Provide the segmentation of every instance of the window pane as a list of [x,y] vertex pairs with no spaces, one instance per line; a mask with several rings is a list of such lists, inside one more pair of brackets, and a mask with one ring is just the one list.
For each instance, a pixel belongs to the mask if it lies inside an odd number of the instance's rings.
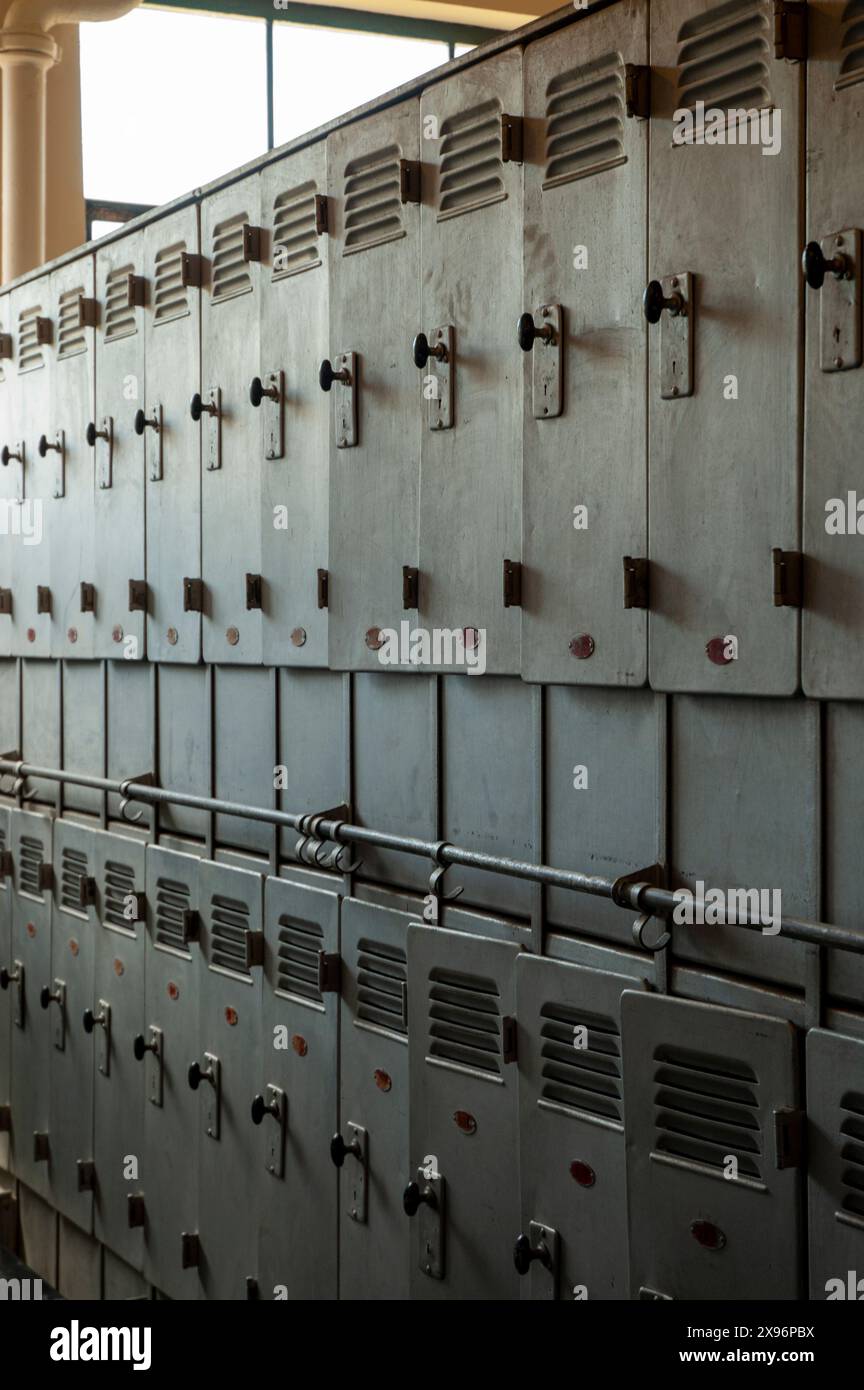
[[304,26],[277,22],[274,27],[274,128],[276,145],[282,144],[448,61],[446,43]]
[[85,196],[101,200],[160,204],[193,189],[267,151],[265,22],[141,9],[117,21],[81,24],[82,107]]

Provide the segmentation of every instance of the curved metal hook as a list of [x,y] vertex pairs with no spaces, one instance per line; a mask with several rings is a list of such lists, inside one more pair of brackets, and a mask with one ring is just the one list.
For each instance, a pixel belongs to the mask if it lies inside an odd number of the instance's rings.
[[658,939],[652,943],[645,941],[645,930],[648,924],[653,918],[651,914],[643,914],[633,923],[632,932],[635,943],[641,949],[651,954],[656,954],[667,946],[673,937],[668,929],[663,931]]
[[128,807],[132,804],[132,800],[128,794],[129,783],[135,779],[126,779],[120,785],[120,818],[125,822],[131,824],[137,824],[143,819],[143,808],[139,809],[135,815],[128,814]]

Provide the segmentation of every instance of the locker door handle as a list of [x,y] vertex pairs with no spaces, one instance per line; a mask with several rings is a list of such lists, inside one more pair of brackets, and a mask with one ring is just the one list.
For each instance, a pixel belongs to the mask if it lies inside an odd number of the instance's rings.
[[4,445],[0,454],[0,460],[3,466],[8,466],[9,462],[13,460],[23,463],[23,450],[19,444],[18,450],[10,450],[9,445]]
[[212,416],[218,416],[220,412],[218,405],[213,400],[207,401],[203,400],[201,394],[196,392],[191,399],[190,408],[191,417],[194,422],[199,422],[203,414],[208,414]]
[[148,417],[143,409],[139,409],[136,413],[134,421],[134,431],[137,436],[143,436],[147,428],[152,428],[156,433],[160,433],[162,426],[159,411],[155,409],[152,417]]
[[519,346],[523,352],[529,352],[533,350],[535,340],[539,338],[545,344],[552,344],[555,340],[555,327],[550,323],[545,324],[538,328],[535,322],[533,314],[526,312],[519,317],[517,324],[517,338]]
[[421,370],[427,365],[430,356],[439,361],[446,362],[449,357],[447,345],[441,341],[430,347],[427,336],[421,332],[414,338],[412,346],[412,355],[415,366]]
[[11,972],[5,967],[0,968],[0,989],[6,991],[11,983],[17,983],[21,978],[21,973],[20,968],[16,964],[16,969]]
[[436,1210],[438,1206],[438,1199],[434,1190],[428,1185],[421,1189],[418,1183],[415,1181],[408,1184],[403,1194],[403,1209],[408,1217],[413,1217],[424,1204],[429,1206],[432,1210]]
[[108,1021],[108,1015],[104,1012],[97,1015],[89,1008],[84,1011],[82,1023],[86,1034],[92,1034],[97,1025],[106,1030]]
[[43,1010],[48,1010],[52,1001],[62,1006],[64,1000],[64,994],[63,990],[59,988],[52,991],[50,986],[47,985],[42,987],[40,994],[40,1005]]
[[253,1098],[251,1106],[251,1114],[252,1122],[257,1126],[261,1124],[266,1114],[270,1114],[279,1121],[282,1117],[282,1108],[278,1100],[274,1098],[268,1104],[263,1095],[259,1094]]
[[147,1042],[142,1034],[137,1034],[133,1041],[133,1055],[138,1062],[143,1061],[147,1053],[151,1052],[158,1056],[159,1052],[159,1044],[155,1041]]
[[267,398],[279,403],[280,397],[280,392],[278,386],[274,385],[265,387],[260,377],[255,377],[250,384],[249,396],[251,404],[254,408],[259,408],[263,400]]
[[345,367],[338,371],[334,371],[330,359],[325,359],[321,364],[319,370],[319,385],[324,392],[330,392],[334,380],[347,385],[351,380],[351,372]]
[[200,1085],[201,1081],[207,1081],[215,1088],[217,1084],[214,1069],[212,1063],[202,1069],[198,1061],[192,1063],[188,1069],[187,1077],[189,1086],[193,1091],[197,1091]]
[[650,324],[658,324],[664,311],[668,311],[671,316],[677,317],[684,307],[684,298],[681,293],[675,292],[669,296],[665,295],[660,281],[654,279],[647,287],[643,296],[643,306],[645,317]]
[[536,1247],[532,1247],[529,1236],[523,1233],[518,1236],[514,1246],[514,1263],[517,1273],[523,1277],[529,1273],[532,1263],[538,1261],[543,1267],[551,1272],[553,1268],[553,1256],[546,1242],[541,1239]]
[[38,443],[37,450],[40,458],[44,459],[49,451],[55,451],[62,454],[63,450],[63,445],[59,438],[54,442],[49,442],[47,436],[43,434],[40,438]]
[[94,448],[98,439],[110,441],[110,429],[106,426],[99,430],[93,421],[88,423],[86,431],[86,442],[89,447]]
[[350,1144],[346,1144],[341,1134],[337,1133],[332,1138],[330,1144],[330,1156],[334,1166],[341,1169],[348,1154],[351,1154],[361,1162],[363,1158],[362,1144],[356,1136]]
[[831,274],[838,280],[853,278],[852,258],[839,251],[832,259],[826,257],[820,244],[814,241],[807,245],[802,255],[802,269],[808,285],[811,289],[822,290],[827,274]]

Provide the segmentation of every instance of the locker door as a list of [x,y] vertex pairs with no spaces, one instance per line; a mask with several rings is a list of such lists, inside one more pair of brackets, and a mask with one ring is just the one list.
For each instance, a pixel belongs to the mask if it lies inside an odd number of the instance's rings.
[[147,898],[144,1025],[140,1043],[132,1048],[144,1081],[144,1124],[143,1185],[148,1198],[143,1271],[149,1282],[172,1299],[191,1300],[200,1296],[195,1249],[197,1233],[198,1176],[197,1163],[198,1099],[188,1086],[188,1067],[198,1048],[198,946],[194,915],[198,909],[198,861],[195,857],[148,845],[146,852]]
[[[824,758],[822,823],[824,827],[824,898],[822,904],[822,920],[859,932],[862,928],[861,899],[861,857],[860,836],[862,751],[864,747],[864,704],[845,702],[825,705],[823,716],[824,739],[822,749]],[[859,1008],[864,995],[864,955],[850,951],[832,950],[826,953],[825,989],[831,999],[847,1001],[853,1009]]]
[[860,405],[862,386],[861,308],[864,280],[861,238],[864,231],[864,196],[860,132],[864,111],[864,38],[860,5],[853,0],[810,0],[809,17],[807,209],[805,241],[816,244],[826,261],[842,255],[841,279],[816,267],[809,277],[822,288],[806,289],[806,377],[804,479],[804,551],[807,556],[805,606],[802,621],[802,685],[813,698],[860,699],[864,694],[864,658],[860,636],[864,570],[859,541],[864,531],[864,497],[857,465],[860,442]]
[[520,1159],[522,1216],[519,1232],[523,1299],[627,1299],[627,1196],[620,1024],[622,990],[639,988],[639,983],[618,975],[588,971],[574,965],[523,954],[517,959],[516,972],[519,1030]]
[[808,1157],[810,1300],[843,1297],[860,1301],[864,1295],[864,1079],[864,1042],[818,1029],[807,1034]]
[[521,303],[522,172],[519,149],[507,150],[511,118],[522,115],[522,50],[514,50],[427,89],[422,100],[424,188],[422,214],[422,305],[418,328],[432,345],[437,329],[452,329],[453,418],[451,426],[439,428],[439,414],[427,409],[426,390],[437,389],[442,362],[415,371],[411,407],[421,426],[420,550],[420,611],[424,627],[485,632],[486,671],[519,674],[520,614],[515,597],[505,605],[504,562],[520,563],[522,361],[515,330]]
[[325,1300],[337,1298],[337,1174],[326,1160],[327,1148],[338,1126],[339,928],[339,896],[270,877],[265,883],[265,953],[261,1043],[254,1091],[248,1098],[252,1120],[257,1126],[255,1165],[248,1174],[258,1197],[258,1276],[262,1299]]
[[[800,550],[799,442],[800,190],[803,67],[774,58],[772,7],[767,0],[748,0],[732,5],[701,0],[654,0],[651,6],[652,115],[649,172],[649,281],[648,312],[659,321],[648,328],[649,376],[649,668],[651,685],[666,690],[788,695],[797,689],[799,620],[793,584],[783,585],[783,565],[777,568],[779,606],[775,606],[774,550],[794,554]],[[754,109],[765,111],[765,144],[742,144],[755,126],[728,120],[728,111]],[[691,142],[674,143],[688,134],[675,112],[701,116]]]
[[95,904],[95,838],[92,830],[58,820],[54,830],[55,881],[50,974],[34,983],[36,996],[47,1017],[45,1021],[50,1037],[50,1121],[54,1202],[60,1212],[85,1232],[92,1229],[93,1201],[93,1040],[81,1027],[82,1018],[92,999],[95,944],[99,928]]
[[145,255],[144,233],[138,231],[96,252],[96,278],[100,323],[96,336],[95,412],[87,436],[94,462],[94,505],[96,593],[96,656],[138,660],[144,658],[146,629],[145,548],[144,439],[134,432],[135,411],[144,405],[144,305],[148,288],[144,277]]
[[518,1106],[515,1034],[515,969],[520,947],[510,943],[412,924],[408,931],[410,1111],[410,1167],[403,1202],[412,1222],[411,1295],[414,1299],[519,1299],[519,1281],[514,1265],[513,1240],[520,1217],[518,1162]]
[[258,416],[249,399],[250,381],[259,367],[259,264],[262,254],[259,175],[255,175],[205,199],[201,206],[201,245],[208,262],[208,284],[201,301],[201,378],[189,409],[200,418],[202,483],[202,562],[204,619],[203,646],[205,662],[262,662],[262,607],[268,600],[262,589],[261,530],[261,496],[263,461],[260,456]]
[[[416,201],[416,163],[420,154],[419,103],[411,100],[330,134],[327,143],[328,183],[333,224],[330,264],[330,340],[326,360],[341,371],[337,358],[353,353],[355,382],[333,381],[329,394],[330,522],[330,665],[338,669],[380,670],[381,629],[399,631],[400,623],[413,615],[403,607],[403,568],[416,569],[421,416],[416,369],[411,359],[411,337],[420,312],[419,273],[420,209]],[[356,412],[356,443],[338,424],[351,421]]]
[[258,1296],[256,1202],[250,1188],[260,1170],[260,1135],[250,1120],[251,1101],[260,1087],[261,974],[259,964],[262,958],[262,880],[260,875],[202,860],[199,869],[201,937],[199,964],[199,1049],[188,1058],[187,1084],[198,1094],[196,1119],[199,1192],[200,1275],[204,1297],[235,1300]]
[[126,406],[123,426],[142,430],[144,436],[147,527],[147,573],[151,589],[146,628],[150,659],[167,662],[196,662],[201,653],[201,612],[184,604],[184,579],[201,577],[201,508],[200,431],[190,414],[190,398],[197,388],[200,366],[200,263],[197,208],[192,206],[151,224],[144,232],[145,260],[151,295],[144,317],[146,388],[140,399]]
[[800,1184],[795,1136],[800,1127],[796,1032],[787,1021],[660,996],[626,992],[623,997],[622,1018],[629,1208],[631,1298],[794,1300],[800,1297]]
[[[18,516],[19,489],[21,485],[20,466],[17,460],[10,460],[9,464],[0,468],[0,505],[7,533],[0,549],[0,657],[7,657],[12,649],[13,576],[17,567],[13,562],[16,543],[12,535],[13,520]],[[12,316],[11,296],[7,293],[0,295],[0,449],[5,448],[17,453],[18,383],[15,361],[15,337]]]
[[106,832],[96,832],[96,906],[98,921],[92,1001],[87,1014],[76,1025],[92,1032],[94,1051],[94,1155],[96,1167],[96,1189],[94,1203],[94,1232],[97,1238],[139,1272],[142,1267],[146,1176],[142,1168],[144,1148],[144,1088],[142,1071],[133,1054],[134,1038],[144,1031],[144,935],[145,847],[143,842]]
[[11,1155],[13,1170],[21,1182],[48,1201],[52,1198],[53,1165],[51,1159],[50,1110],[51,1033],[47,1014],[40,1008],[39,993],[43,982],[49,978],[51,963],[51,924],[52,822],[43,815],[12,809],[10,813],[11,846],[13,857],[13,885],[11,963],[6,989],[11,999],[12,1023],[11,1066],[11,1095],[12,1117]]
[[[643,610],[624,607],[623,559],[647,555],[647,482],[645,458],[645,339],[640,302],[645,281],[648,120],[627,117],[626,66],[647,64],[647,0],[630,0],[528,46],[525,55],[525,217],[523,310],[542,329],[544,305],[559,308],[564,317],[558,341],[526,341],[524,391],[522,678],[596,685],[641,685],[647,678],[647,618]],[[552,406],[544,388],[551,378]]]
[[12,653],[23,656],[48,656],[51,648],[53,598],[50,587],[50,556],[56,542],[50,533],[44,535],[49,522],[54,470],[53,456],[40,457],[38,446],[41,435],[50,433],[51,387],[54,347],[49,276],[44,276],[21,287],[10,295],[12,319],[15,325],[17,382],[14,419],[15,440],[8,445],[12,456],[6,466],[17,474],[17,493],[22,507],[12,522],[13,530],[17,520],[18,536],[12,535],[13,550],[14,594],[12,606]]
[[[327,594],[322,591],[328,567],[329,432],[332,403],[316,382],[320,363],[329,353],[328,286],[329,242],[325,142],[321,142],[262,171],[262,215],[271,227],[269,266],[262,269],[260,363],[250,363],[250,385],[259,401],[256,446],[262,477],[262,561],[267,586],[263,638],[265,662],[275,665],[327,667]],[[253,380],[277,395],[259,397]]]
[[345,1147],[334,1145],[335,1158],[342,1161],[339,1180],[339,1297],[344,1300],[408,1300],[411,1229],[401,1202],[409,1160],[408,1110],[409,1102],[406,936],[410,918],[407,914],[348,898],[342,904],[342,945],[343,967],[341,1015],[340,1118],[339,1136]]
[[[11,1110],[11,1077],[12,1011],[13,996],[8,986],[0,994],[0,1122],[0,1168],[9,1170]],[[0,876],[0,970],[11,971],[12,925],[12,868],[8,860],[4,859]],[[10,855],[10,810],[0,806],[0,855]]]
[[48,515],[53,626],[51,655],[85,660],[95,655],[96,631],[94,553],[94,457],[86,438],[87,424],[94,419],[95,268],[92,255],[52,272],[49,303],[56,327],[56,345],[51,372],[51,400],[40,434],[45,434],[47,479],[46,510]]

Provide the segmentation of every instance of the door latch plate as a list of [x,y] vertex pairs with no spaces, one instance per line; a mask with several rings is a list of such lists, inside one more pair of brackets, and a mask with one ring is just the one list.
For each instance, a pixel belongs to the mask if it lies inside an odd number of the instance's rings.
[[110,1072],[111,1018],[111,1006],[106,1000],[98,1000],[98,1011],[103,1016],[104,1022],[98,1027],[96,1045],[97,1066],[98,1072],[107,1078]]
[[13,1019],[16,1026],[23,1030],[25,1026],[25,967],[23,962],[15,959],[14,964],[15,986]]
[[265,1101],[269,1108],[276,1104],[277,1113],[271,1117],[274,1122],[266,1124],[266,1140],[265,1165],[269,1173],[280,1180],[284,1177],[285,1145],[287,1126],[287,1099],[285,1093],[279,1086],[267,1085],[265,1093]]
[[266,390],[271,390],[277,393],[275,397],[263,396],[265,438],[264,442],[266,459],[272,461],[281,460],[284,456],[284,372],[279,370],[263,374],[262,383]]
[[52,1009],[53,1016],[52,1027],[52,1040],[54,1048],[61,1052],[65,1051],[66,1021],[66,987],[65,982],[56,978],[53,983],[54,998],[51,1002],[56,1004],[56,1008]]
[[529,1238],[532,1249],[537,1249],[542,1243],[549,1252],[549,1263],[545,1264],[539,1260],[532,1261],[529,1275],[530,1287],[530,1296],[533,1301],[555,1301],[557,1293],[559,1258],[559,1236],[557,1230],[538,1222],[532,1221],[529,1225]]
[[531,353],[532,363],[532,412],[535,419],[550,419],[560,416],[562,412],[563,311],[560,304],[544,304],[534,310],[534,326],[539,330],[552,328],[552,336],[547,342],[537,336]]
[[216,386],[208,388],[206,395],[206,402],[215,408],[211,411],[202,412],[206,434],[206,471],[216,471],[221,469],[222,457],[221,447],[222,437],[222,426],[221,387]]
[[454,355],[455,335],[453,325],[445,325],[435,328],[431,336],[431,347],[444,347],[446,355],[443,359],[430,354],[427,365],[428,374],[424,381],[424,389],[432,392],[428,397],[428,423],[430,431],[438,431],[452,428],[454,424],[454,376],[455,368]]
[[368,1133],[364,1127],[349,1121],[347,1126],[352,1138],[352,1142],[358,1145],[360,1151],[354,1155],[350,1167],[347,1212],[351,1220],[358,1224],[367,1224],[367,1180],[368,1158]]
[[439,1174],[427,1178],[422,1167],[418,1169],[418,1180],[434,1197],[434,1204],[423,1202],[418,1211],[419,1241],[419,1266],[428,1277],[440,1280],[444,1278],[445,1266],[444,1225],[445,1179]]
[[862,362],[861,301],[861,272],[862,234],[859,229],[847,229],[831,235],[822,240],[821,247],[826,260],[832,260],[839,254],[844,255],[849,263],[847,275],[839,280],[832,273],[827,274],[820,295],[820,364],[822,372],[835,373],[860,367]]
[[661,397],[665,399],[678,399],[693,396],[694,305],[693,276],[690,272],[663,278],[662,283],[664,297],[680,296],[682,301],[680,310],[676,315],[666,311],[661,315],[659,341],[660,345],[660,375]]
[[221,1100],[221,1068],[219,1060],[214,1054],[204,1052],[205,1064],[212,1070],[212,1083],[205,1083],[201,1089],[204,1095],[204,1119],[206,1135],[217,1142],[220,1138]]
[[161,403],[155,401],[152,406],[151,418],[154,422],[154,427],[145,429],[145,446],[147,459],[148,477],[150,481],[161,481],[163,477],[163,407]]
[[149,1041],[151,1048],[145,1055],[147,1097],[149,1102],[160,1109],[163,1104],[163,1034],[161,1029],[153,1024],[149,1026]]
[[55,448],[54,478],[52,494],[55,499],[65,497],[65,431],[61,429],[57,431],[53,441]]
[[335,408],[336,443],[338,448],[355,447],[358,442],[357,415],[357,355],[354,351],[337,355],[333,368],[337,372],[345,370],[348,374],[348,381],[335,381]]
[[99,434],[96,441],[97,464],[96,468],[97,486],[104,490],[111,488],[113,480],[113,418],[107,415],[99,422]]

